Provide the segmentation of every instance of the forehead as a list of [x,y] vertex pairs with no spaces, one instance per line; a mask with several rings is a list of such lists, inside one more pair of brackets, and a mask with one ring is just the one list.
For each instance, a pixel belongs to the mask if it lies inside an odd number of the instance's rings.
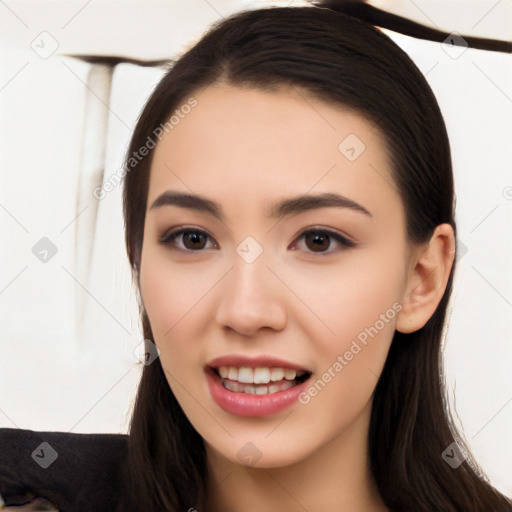
[[389,207],[391,202],[400,209],[401,203],[393,182],[387,150],[381,132],[362,116],[342,106],[326,103],[295,87],[281,87],[271,91],[218,84],[198,91],[192,95],[197,103],[188,113],[174,118],[173,126],[156,146],[152,161],[148,205],[159,194],[168,189],[197,193],[239,206],[261,209],[266,201],[276,198],[306,193],[334,191],[348,196],[361,203],[374,203],[374,207]]

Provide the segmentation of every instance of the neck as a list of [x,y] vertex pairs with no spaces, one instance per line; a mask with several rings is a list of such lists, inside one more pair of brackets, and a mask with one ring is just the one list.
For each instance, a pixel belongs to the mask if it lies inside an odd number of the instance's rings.
[[319,448],[307,458],[285,467],[271,468],[255,468],[242,466],[224,458],[222,455],[208,447],[208,512],[244,512],[249,509],[253,512],[293,512],[297,511],[322,512],[384,512],[388,510],[384,505],[379,495],[369,469],[367,436],[369,420],[370,406],[369,406],[349,429]]

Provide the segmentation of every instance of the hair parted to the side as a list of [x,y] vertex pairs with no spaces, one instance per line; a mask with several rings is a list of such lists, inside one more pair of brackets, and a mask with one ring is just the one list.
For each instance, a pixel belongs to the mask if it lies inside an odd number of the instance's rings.
[[[394,163],[393,178],[405,206],[408,239],[412,242],[427,241],[438,224],[449,223],[454,228],[454,190],[449,143],[444,122],[436,100],[424,77],[407,55],[392,40],[375,28],[352,17],[319,7],[272,7],[236,14],[218,23],[168,71],[153,92],[137,123],[127,155],[127,160],[168,117],[200,89],[220,81],[237,86],[265,89],[281,86],[301,88],[329,103],[347,106],[364,116],[380,128]],[[395,333],[384,369],[375,390],[369,433],[369,464],[385,504],[395,512],[468,512],[511,511],[512,504],[470,467],[475,463],[469,458],[454,470],[440,456],[455,439],[462,443],[446,405],[441,352],[444,325],[453,277],[453,268],[445,293],[435,313],[423,328],[412,334]],[[174,512],[191,509],[204,510],[206,470],[205,450],[202,439],[187,419],[170,389],[158,357],[152,364],[144,367],[131,421],[119,511]],[[137,282],[140,261],[151,161],[152,152],[125,175],[123,196],[127,252]],[[144,338],[153,339],[149,321],[141,305]]]

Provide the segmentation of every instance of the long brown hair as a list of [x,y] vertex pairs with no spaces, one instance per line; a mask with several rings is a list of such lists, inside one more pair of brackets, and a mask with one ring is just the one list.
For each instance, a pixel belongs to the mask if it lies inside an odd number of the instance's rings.
[[[389,38],[377,29],[348,15],[317,7],[273,7],[236,14],[218,23],[193,47],[174,63],[152,93],[137,123],[127,155],[123,197],[128,256],[137,282],[140,260],[152,153],[135,163],[130,159],[198,89],[222,81],[238,86],[271,90],[275,86],[285,85],[303,88],[326,102],[348,106],[376,124],[383,134],[394,163],[393,179],[405,206],[408,239],[412,242],[426,242],[437,225],[448,222],[454,229],[454,190],[449,143],[443,118],[434,95],[422,74],[408,56]],[[443,330],[452,284],[454,266],[443,297],[436,311],[423,328],[411,334],[395,333],[384,369],[375,389],[369,432],[369,464],[385,505],[395,512],[480,512],[512,510],[511,501],[499,493],[482,477],[454,425],[445,400],[441,351]],[[119,511],[173,512],[205,508],[206,457],[203,440],[188,420],[172,393],[158,357],[152,364],[144,366],[131,420]],[[442,453],[455,439],[466,454],[464,462],[454,469],[443,460]],[[146,339],[154,339],[148,319],[141,304],[143,332]]]

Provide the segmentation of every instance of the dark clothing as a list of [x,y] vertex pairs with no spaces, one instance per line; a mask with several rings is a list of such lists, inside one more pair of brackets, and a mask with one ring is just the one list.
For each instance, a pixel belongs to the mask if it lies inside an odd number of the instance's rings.
[[42,497],[48,499],[62,512],[85,512],[114,511],[117,505],[120,491],[120,470],[127,447],[128,435],[118,434],[80,434],[60,432],[45,432],[17,429],[5,428],[0,430],[0,493],[5,505],[15,505],[24,503],[35,497]]

